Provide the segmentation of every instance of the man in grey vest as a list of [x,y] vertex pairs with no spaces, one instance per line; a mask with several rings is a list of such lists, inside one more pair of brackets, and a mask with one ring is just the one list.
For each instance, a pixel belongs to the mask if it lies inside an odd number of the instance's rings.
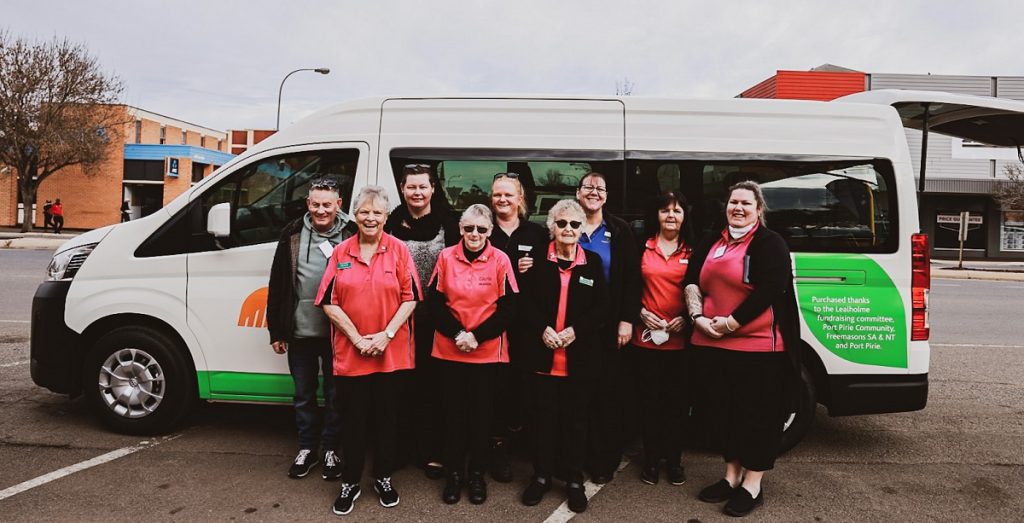
[[[336,452],[339,445],[338,415],[334,407],[333,358],[329,320],[314,303],[326,266],[335,246],[353,234],[353,223],[341,209],[342,201],[337,183],[330,178],[312,181],[307,199],[307,214],[283,227],[271,270],[268,293],[267,320],[272,349],[278,354],[287,354],[290,372],[295,385],[294,406],[299,439],[299,450],[288,472],[289,477],[302,479],[323,458],[322,477],[326,480],[337,480],[341,473],[341,462]],[[322,412],[317,403],[318,376],[322,369],[325,406]]]

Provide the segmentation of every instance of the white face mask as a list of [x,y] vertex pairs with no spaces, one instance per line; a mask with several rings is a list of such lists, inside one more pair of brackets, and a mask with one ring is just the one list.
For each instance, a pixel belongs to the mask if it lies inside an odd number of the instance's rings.
[[661,345],[669,340],[670,334],[666,330],[662,329],[653,330],[645,329],[641,338],[644,341],[652,342],[657,345]]
[[738,228],[730,225],[728,228],[730,235],[732,239],[738,239],[742,237],[752,230],[756,222],[747,226]]

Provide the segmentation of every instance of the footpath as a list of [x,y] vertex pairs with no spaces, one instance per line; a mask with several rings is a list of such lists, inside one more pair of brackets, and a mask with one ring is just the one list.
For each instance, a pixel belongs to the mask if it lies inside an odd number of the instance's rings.
[[[932,278],[941,279],[968,279],[1002,281],[1024,281],[1024,261],[982,261],[972,260],[964,261],[962,269],[957,269],[957,260],[932,260],[931,271]],[[57,234],[38,231],[29,233],[22,233],[12,229],[0,229],[0,249],[25,249],[56,250],[66,241],[76,236],[79,232]]]

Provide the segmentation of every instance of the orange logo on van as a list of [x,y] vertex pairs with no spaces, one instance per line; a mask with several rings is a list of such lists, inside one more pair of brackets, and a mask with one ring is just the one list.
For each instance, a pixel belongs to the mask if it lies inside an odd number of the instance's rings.
[[268,293],[269,287],[263,287],[250,294],[243,302],[240,312],[238,322],[238,327],[247,327],[262,328],[266,327],[266,316]]

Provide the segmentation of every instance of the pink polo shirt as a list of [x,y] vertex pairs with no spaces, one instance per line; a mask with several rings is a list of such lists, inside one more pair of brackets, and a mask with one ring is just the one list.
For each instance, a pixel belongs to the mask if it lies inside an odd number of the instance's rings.
[[[686,309],[682,282],[688,267],[691,248],[682,243],[669,257],[663,256],[657,244],[657,236],[647,240],[641,260],[641,272],[644,283],[641,301],[643,307],[668,322],[676,317],[683,316]],[[685,340],[682,332],[670,333],[669,340],[660,345],[647,341],[643,341],[642,336],[646,327],[641,320],[635,324],[632,344],[638,347],[660,350],[679,350],[684,348]]]
[[[384,331],[402,303],[420,300],[421,293],[413,259],[404,243],[385,232],[368,264],[361,259],[358,235],[351,237],[336,246],[329,260],[318,294],[317,305],[328,303],[340,306],[362,335],[367,335]],[[412,316],[398,330],[381,356],[363,356],[346,336],[332,325],[332,339],[334,347],[334,375],[339,376],[357,376],[410,369],[414,367],[414,346],[411,334]]]
[[[747,251],[756,230],[757,226],[738,242],[730,242],[727,229],[723,231],[722,236],[711,248],[700,273],[699,286],[704,296],[703,315],[710,318],[717,316],[729,316],[752,292],[754,286],[744,281]],[[717,339],[706,336],[698,329],[694,329],[691,340],[696,345],[748,352],[778,352],[784,350],[783,341],[771,307],[749,322],[741,326],[734,332]]]
[[[509,257],[488,242],[478,257],[471,261],[465,258],[462,242],[443,250],[439,256],[431,280],[436,280],[437,290],[446,296],[448,308],[466,331],[472,331],[497,311],[497,300],[505,295],[507,286],[515,293],[519,292]],[[432,354],[434,358],[465,363],[508,363],[508,341],[506,331],[496,338],[480,342],[477,349],[467,353],[459,350],[454,340],[435,331]]]

